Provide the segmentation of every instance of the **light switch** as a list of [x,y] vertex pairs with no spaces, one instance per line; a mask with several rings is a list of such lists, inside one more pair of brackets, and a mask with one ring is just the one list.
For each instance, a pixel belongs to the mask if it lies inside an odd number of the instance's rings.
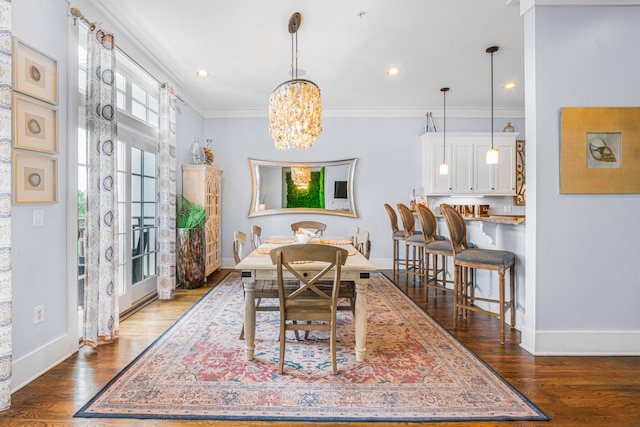
[[33,213],[33,226],[36,227],[42,227],[43,225],[44,219],[44,215],[43,210],[34,210]]

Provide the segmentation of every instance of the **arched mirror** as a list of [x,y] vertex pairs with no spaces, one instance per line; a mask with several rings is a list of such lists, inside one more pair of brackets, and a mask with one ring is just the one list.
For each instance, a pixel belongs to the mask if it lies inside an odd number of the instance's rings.
[[294,163],[248,159],[252,178],[252,198],[248,216],[252,217],[286,213],[310,213],[357,217],[353,188],[356,158],[343,160],[322,162]]

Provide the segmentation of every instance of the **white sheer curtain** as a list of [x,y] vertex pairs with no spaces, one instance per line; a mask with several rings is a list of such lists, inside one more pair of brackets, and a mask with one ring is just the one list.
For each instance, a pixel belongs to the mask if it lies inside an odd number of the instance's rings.
[[87,250],[85,290],[84,336],[85,344],[93,346],[114,340],[119,336],[119,273],[118,229],[117,191],[116,132],[115,42],[113,34],[106,33],[98,26],[88,33],[87,50],[87,80],[86,123],[89,158],[89,182],[87,194]]
[[[11,95],[0,96],[0,412],[9,409],[11,402],[12,347],[12,293],[11,270],[11,184],[12,180],[11,171]],[[0,70],[12,70],[11,33],[11,15],[12,5],[10,0],[0,0],[0,65]],[[0,75],[0,93],[10,94],[12,85],[11,72],[2,71]]]
[[159,253],[158,262],[158,273],[157,290],[159,299],[171,299],[176,285],[176,126],[176,97],[173,90],[168,83],[161,85],[160,94],[160,121],[159,125],[160,135],[158,171],[159,186],[158,195],[159,211],[158,222],[159,230],[158,249]]

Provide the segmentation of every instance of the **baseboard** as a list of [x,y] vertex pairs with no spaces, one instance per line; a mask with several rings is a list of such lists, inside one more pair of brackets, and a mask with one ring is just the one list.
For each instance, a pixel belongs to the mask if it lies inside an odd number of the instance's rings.
[[534,333],[527,330],[527,334],[523,330],[522,339],[522,347],[536,356],[640,356],[640,331],[538,331]]
[[11,392],[14,393],[48,371],[52,368],[65,360],[78,351],[78,339],[65,335],[43,346],[20,358],[12,361],[12,375]]

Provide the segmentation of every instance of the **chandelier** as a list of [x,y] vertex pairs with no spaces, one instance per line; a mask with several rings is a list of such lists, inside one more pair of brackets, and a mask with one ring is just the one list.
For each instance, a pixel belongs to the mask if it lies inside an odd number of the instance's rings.
[[307,189],[311,180],[311,172],[310,168],[306,167],[291,167],[291,174],[293,183],[297,187],[301,189]]
[[[292,43],[291,79],[281,84],[275,88],[269,99],[269,132],[278,150],[309,148],[322,131],[321,121],[322,115],[322,108],[319,87],[312,81],[298,78],[297,55],[297,33],[302,21],[302,13],[296,12],[289,19],[288,30],[291,35]],[[294,55],[294,33],[295,35],[295,58]]]

